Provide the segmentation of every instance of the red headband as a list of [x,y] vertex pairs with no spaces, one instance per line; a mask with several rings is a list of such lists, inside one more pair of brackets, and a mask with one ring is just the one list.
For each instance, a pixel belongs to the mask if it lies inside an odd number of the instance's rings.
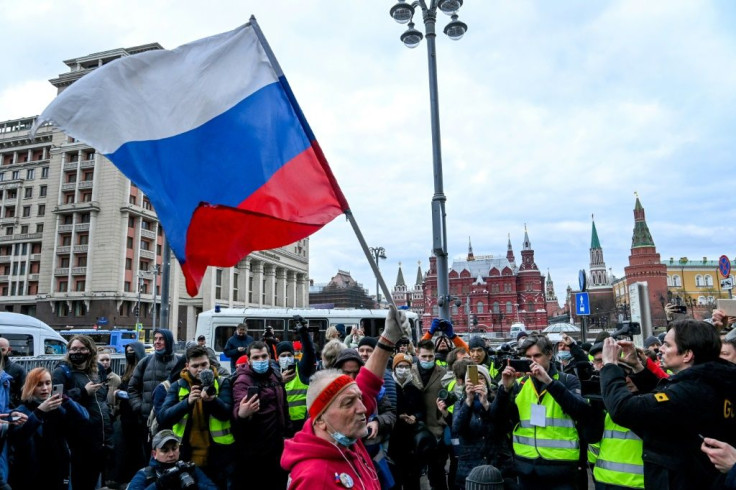
[[340,375],[323,389],[314,401],[309,409],[309,414],[313,422],[322,414],[337,395],[343,391],[346,387],[356,382],[349,376],[345,375]]

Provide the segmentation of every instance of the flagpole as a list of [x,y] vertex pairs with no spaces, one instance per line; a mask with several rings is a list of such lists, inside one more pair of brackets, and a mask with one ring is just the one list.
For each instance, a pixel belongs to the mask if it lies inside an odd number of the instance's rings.
[[361,247],[374,273],[386,300],[392,305],[396,306],[391,294],[372,255],[360,229],[357,224],[351,210],[347,209],[345,214],[353,229]]

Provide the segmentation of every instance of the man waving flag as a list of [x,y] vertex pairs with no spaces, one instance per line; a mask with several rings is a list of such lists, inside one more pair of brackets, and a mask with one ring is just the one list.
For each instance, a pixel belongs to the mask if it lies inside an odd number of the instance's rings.
[[68,134],[88,144],[107,157],[150,198],[184,274],[189,295],[195,296],[208,265],[230,267],[253,251],[280,247],[309,236],[349,208],[322,152],[254,18],[238,29],[187,44],[170,51],[157,50],[119,59],[89,73],[61,93],[40,115],[33,129],[49,121]]

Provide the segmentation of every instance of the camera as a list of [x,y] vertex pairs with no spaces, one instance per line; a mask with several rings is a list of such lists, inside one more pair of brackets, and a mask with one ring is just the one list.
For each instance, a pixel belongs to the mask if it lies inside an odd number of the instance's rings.
[[616,325],[617,330],[611,334],[612,338],[626,337],[631,338],[635,335],[641,335],[641,325],[637,322],[625,321]]
[[168,477],[173,478],[178,475],[178,480],[182,489],[189,488],[196,488],[197,484],[196,482],[190,473],[193,473],[196,466],[195,464],[191,462],[177,461],[174,466],[166,470],[159,475],[159,478],[164,477]]
[[445,389],[441,389],[438,393],[438,397],[437,398],[445,403],[447,407],[453,406],[458,400],[458,398],[454,392]]
[[265,339],[270,338],[274,338],[274,331],[272,326],[267,326],[265,329],[263,337]]
[[600,376],[594,375],[587,380],[581,380],[581,395],[588,400],[602,400],[600,380]]

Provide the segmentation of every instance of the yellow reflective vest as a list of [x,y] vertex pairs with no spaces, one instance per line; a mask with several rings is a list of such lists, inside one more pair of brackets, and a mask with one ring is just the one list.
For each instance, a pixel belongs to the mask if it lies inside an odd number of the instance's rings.
[[600,451],[594,469],[594,477],[598,482],[630,488],[644,489],[644,472],[642,456],[643,448],[643,441],[630,430],[613,422],[609,414],[606,413],[603,437],[600,442]]
[[[209,431],[213,441],[218,444],[225,445],[234,444],[234,439],[231,430],[231,424],[229,420],[221,421],[210,414],[208,422]],[[183,438],[189,416],[189,413],[172,427],[173,432],[180,438]],[[190,392],[188,384],[180,385],[178,395],[180,401],[188,397]],[[215,379],[214,385],[217,394],[219,392],[219,381]]]
[[[545,391],[538,395],[532,379],[527,379],[515,399],[515,403],[519,412],[520,420],[513,431],[513,447],[515,455],[529,459],[535,459],[539,458],[557,461],[577,461],[579,457],[579,436],[573,419],[565,413],[555,399]],[[542,405],[545,409],[545,418],[544,427],[532,425],[532,405]],[[560,374],[555,374],[553,378],[558,379]]]
[[308,385],[301,382],[299,372],[298,365],[296,365],[296,376],[292,380],[285,384],[286,397],[290,420],[297,421],[306,419],[307,414],[306,397]]

